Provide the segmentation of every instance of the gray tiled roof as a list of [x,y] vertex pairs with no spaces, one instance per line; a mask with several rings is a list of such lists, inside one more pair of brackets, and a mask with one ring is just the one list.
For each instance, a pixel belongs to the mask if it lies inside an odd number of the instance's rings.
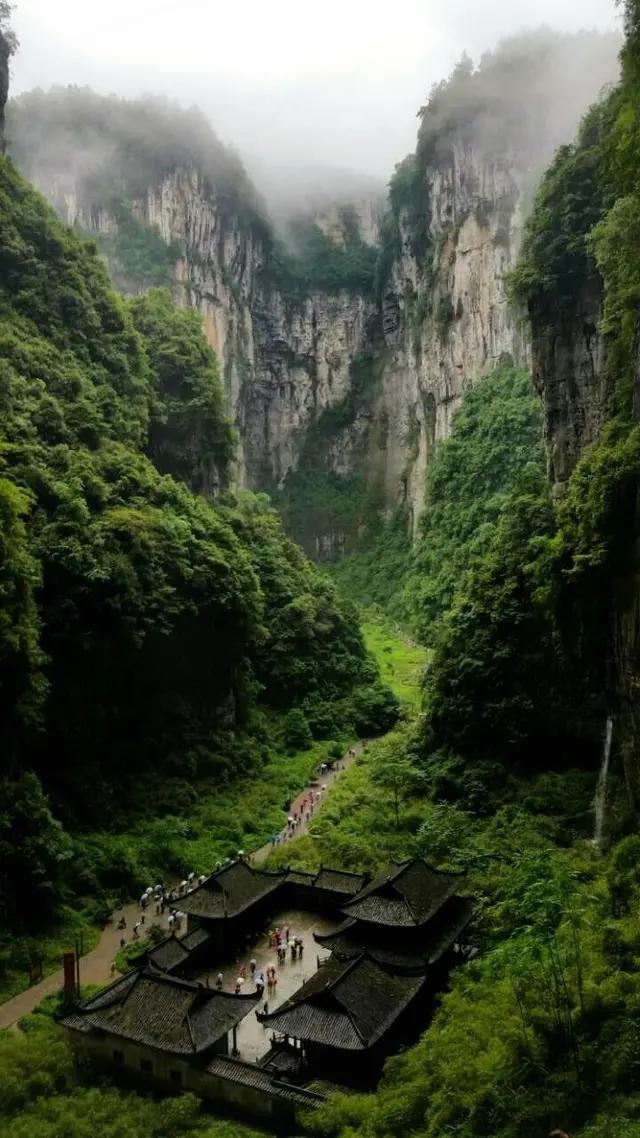
[[270,1093],[308,1107],[324,1100],[324,1095],[299,1087],[295,1087],[275,1078],[271,1073],[259,1066],[225,1056],[215,1055],[205,1069],[208,1074]]
[[102,1032],[148,1045],[175,1054],[199,1054],[211,1047],[249,1012],[256,1002],[256,995],[239,996],[208,989],[192,981],[180,980],[165,974],[144,969],[130,973],[84,1003],[62,1023],[73,1030]]
[[277,1031],[295,1038],[345,1050],[365,1050],[379,1040],[426,983],[424,977],[394,976],[365,954],[347,964],[333,959],[323,965],[299,991],[271,1014],[258,1016],[262,1022]]
[[314,881],[316,887],[354,895],[361,891],[367,880],[367,875],[321,867]]
[[222,919],[236,916],[264,897],[276,890],[285,878],[285,873],[269,873],[257,870],[240,860],[233,863],[212,874],[200,885],[177,902],[181,910],[188,914],[205,919]]
[[315,873],[298,869],[290,869],[287,871],[286,882],[298,883],[308,885],[313,885],[316,877]]
[[181,940],[182,945],[190,952],[211,940],[211,933],[204,928],[196,927],[184,936]]
[[173,933],[147,951],[147,960],[149,964],[165,972],[171,972],[184,965],[188,965],[191,953],[211,939],[211,934],[202,928],[195,928],[191,932],[180,938]]
[[389,871],[364,888],[353,899],[342,907],[346,915],[370,923],[403,927],[416,927],[425,923],[434,916],[455,891],[464,878],[464,874],[438,871],[419,858],[390,867]]
[[147,960],[153,965],[163,971],[168,972],[182,964],[188,959],[189,953],[182,940],[172,934],[147,951]]
[[400,939],[395,946],[374,943],[367,935],[366,926],[349,917],[332,932],[325,934],[314,934],[314,939],[325,949],[332,952],[342,961],[353,959],[366,951],[371,958],[384,965],[407,972],[419,972],[436,963],[458,938],[471,919],[473,908],[471,900],[453,896],[445,905],[438,915],[435,928],[428,923],[418,942],[403,943]]

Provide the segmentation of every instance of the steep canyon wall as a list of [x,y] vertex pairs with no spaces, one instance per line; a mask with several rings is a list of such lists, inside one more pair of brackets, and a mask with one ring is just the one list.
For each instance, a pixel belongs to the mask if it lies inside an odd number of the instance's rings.
[[[308,551],[322,558],[348,551],[401,508],[412,531],[424,506],[425,472],[435,443],[450,433],[452,416],[465,390],[506,357],[523,365],[531,359],[524,320],[506,302],[506,278],[519,256],[525,209],[537,172],[555,141],[544,128],[556,115],[555,101],[540,80],[548,61],[534,36],[535,66],[531,62],[531,45],[525,36],[518,49],[528,65],[519,69],[517,98],[513,93],[513,49],[501,48],[475,71],[467,61],[434,92],[422,112],[417,152],[398,167],[383,215],[372,199],[353,203],[348,227],[341,211],[327,206],[311,222],[328,246],[369,266],[373,243],[379,251],[377,275],[357,269],[344,280],[333,273],[290,280],[282,264],[282,248],[233,163],[212,134],[217,163],[226,169],[222,186],[205,154],[201,125],[192,154],[174,140],[174,160],[167,137],[178,133],[172,121],[155,144],[163,156],[134,169],[117,155],[118,141],[112,128],[107,155],[95,145],[109,115],[118,118],[118,131],[128,130],[137,110],[93,96],[91,131],[85,133],[82,160],[69,161],[63,144],[55,145],[67,96],[69,145],[73,145],[84,93],[56,93],[57,117],[49,122],[42,97],[19,101],[10,126],[17,160],[67,221],[113,244],[128,237],[132,225],[160,236],[164,251],[173,251],[165,276],[179,302],[200,310],[209,341],[218,353],[226,392],[240,437],[237,484],[272,491],[292,532]],[[615,75],[615,40],[590,78],[594,94],[603,78]],[[120,206],[115,210],[103,189],[110,178],[118,190]],[[129,292],[149,284],[139,281],[114,277]],[[144,146],[149,152],[149,107],[145,105]],[[501,84],[498,100],[490,84]]]

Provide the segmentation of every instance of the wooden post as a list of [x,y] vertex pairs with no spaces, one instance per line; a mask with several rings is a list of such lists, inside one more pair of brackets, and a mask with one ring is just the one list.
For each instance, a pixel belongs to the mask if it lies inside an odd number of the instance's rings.
[[232,1029],[232,1055],[235,1056],[239,1055],[237,1044],[237,1025],[234,1025]]

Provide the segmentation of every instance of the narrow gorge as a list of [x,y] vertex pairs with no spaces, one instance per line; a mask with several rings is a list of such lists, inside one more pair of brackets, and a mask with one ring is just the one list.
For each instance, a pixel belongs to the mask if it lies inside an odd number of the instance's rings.
[[[486,55],[477,71],[464,60],[421,110],[417,150],[396,167],[387,201],[374,195],[333,204],[296,220],[298,239],[276,233],[238,160],[220,144],[202,119],[151,101],[129,105],[78,91],[26,94],[9,108],[9,143],[18,162],[52,202],[64,221],[96,236],[121,287],[131,293],[157,281],[170,284],[177,301],[200,311],[210,345],[218,352],[228,402],[239,436],[236,484],[271,491],[293,536],[317,559],[331,559],[366,544],[400,510],[408,533],[413,533],[423,509],[425,472],[437,440],[447,437],[462,393],[504,359],[527,364],[531,353],[524,319],[507,302],[505,280],[518,259],[524,218],[537,178],[558,142],[568,141],[587,102],[616,74],[616,39],[584,34],[571,38],[536,32]],[[121,261],[122,245],[141,244],[140,258]],[[580,91],[571,92],[570,68],[581,69]]]

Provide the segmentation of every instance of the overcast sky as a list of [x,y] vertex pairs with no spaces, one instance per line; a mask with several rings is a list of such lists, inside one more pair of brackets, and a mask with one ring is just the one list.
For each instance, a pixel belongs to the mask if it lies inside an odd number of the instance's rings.
[[165,93],[187,104],[196,102],[206,110],[222,139],[235,144],[250,165],[326,164],[349,168],[387,180],[396,162],[415,146],[416,112],[433,82],[447,75],[464,49],[476,58],[502,36],[543,23],[566,31],[620,26],[614,0],[17,0],[13,23],[20,39],[20,51],[13,64],[13,92],[59,83],[89,85],[101,92],[134,95],[144,91]]

